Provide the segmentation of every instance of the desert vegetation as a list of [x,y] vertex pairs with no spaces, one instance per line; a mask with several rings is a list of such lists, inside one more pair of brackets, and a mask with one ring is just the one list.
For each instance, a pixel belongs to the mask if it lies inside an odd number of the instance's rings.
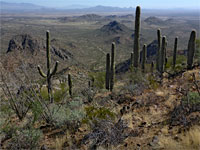
[[[170,32],[165,31],[170,20],[159,20],[154,17],[142,18],[142,9],[137,5],[135,15],[117,16],[101,16],[93,14],[73,17],[61,17],[52,19],[40,18],[41,26],[37,26],[38,21],[34,23],[28,18],[11,18],[16,22],[15,31],[12,26],[9,34],[15,36],[9,41],[2,40],[1,50],[8,44],[8,51],[2,51],[0,69],[0,149],[11,150],[21,149],[32,150],[36,149],[47,150],[79,149],[84,150],[106,149],[155,150],[176,150],[200,150],[200,144],[200,50],[200,40],[198,36],[199,31],[192,28],[187,29],[187,41],[185,36],[176,35],[172,38]],[[10,24],[9,17],[2,17],[3,25]],[[2,34],[4,38],[9,35],[5,33],[9,28],[3,26]],[[36,38],[32,35],[46,32],[46,36]],[[25,25],[20,35],[14,35],[22,28],[21,24]],[[149,38],[150,34],[155,32],[154,40]],[[35,32],[30,36],[30,31],[33,27]],[[177,25],[173,24],[171,30],[174,26],[178,30]],[[71,33],[71,37],[63,35]],[[46,23],[50,25],[47,30]],[[130,24],[135,24],[133,29]],[[148,40],[144,39],[146,34]]]

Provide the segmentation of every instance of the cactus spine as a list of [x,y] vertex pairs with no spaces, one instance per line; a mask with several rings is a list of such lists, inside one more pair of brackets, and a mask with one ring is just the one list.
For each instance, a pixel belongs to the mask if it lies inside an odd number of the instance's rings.
[[51,62],[50,47],[50,38],[49,31],[46,31],[46,50],[47,66],[47,74],[44,73],[39,65],[38,66],[38,70],[40,75],[44,78],[46,78],[47,82],[48,93],[50,102],[53,103],[52,90],[51,79],[53,75],[55,75],[56,72],[58,67],[58,61],[56,61],[56,63],[53,69],[51,71],[50,65],[51,67]]
[[147,48],[146,44],[144,44],[142,52],[142,64],[141,65],[143,72],[145,71],[145,67],[146,59]]
[[110,91],[112,91],[114,86],[115,71],[115,44],[113,41],[112,45],[111,54],[111,60],[110,75]]
[[157,71],[159,71],[159,67],[160,69],[159,64],[160,55],[161,45],[161,32],[159,28],[157,31],[158,45],[158,47],[156,57],[156,67]]
[[190,38],[188,43],[188,47],[187,62],[187,69],[192,69],[194,55],[195,51],[195,47],[196,35],[196,31],[193,30],[190,35]]
[[72,83],[71,76],[72,75],[68,74],[68,80],[69,92],[70,97],[72,97]]
[[166,37],[164,35],[162,38],[162,45],[160,55],[160,69],[159,69],[161,74],[161,76],[164,71],[165,57],[166,41]]
[[173,58],[173,65],[172,63],[173,66],[173,70],[175,68],[176,64],[176,59],[177,51],[178,37],[176,37],[175,40],[174,45]]
[[109,90],[110,86],[110,55],[111,54],[107,53],[106,60],[106,89]]
[[139,50],[140,44],[139,40],[140,28],[140,18],[141,10],[140,6],[138,6],[136,7],[135,22],[135,33],[134,37],[135,35],[134,40],[134,67],[137,68],[139,63]]

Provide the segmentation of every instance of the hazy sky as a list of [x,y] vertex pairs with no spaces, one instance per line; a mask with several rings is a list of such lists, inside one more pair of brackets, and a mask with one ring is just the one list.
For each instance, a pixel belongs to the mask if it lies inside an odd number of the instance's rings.
[[13,2],[22,3],[22,2],[27,3],[32,3],[45,6],[52,7],[62,7],[72,5],[78,5],[93,6],[100,5],[109,6],[128,7],[134,7],[137,5],[139,5],[144,8],[191,8],[200,9],[200,0],[0,0],[1,1],[9,2]]

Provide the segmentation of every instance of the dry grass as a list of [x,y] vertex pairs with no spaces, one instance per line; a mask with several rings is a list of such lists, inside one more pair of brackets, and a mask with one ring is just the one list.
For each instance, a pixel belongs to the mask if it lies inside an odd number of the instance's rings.
[[163,136],[159,138],[160,142],[159,143],[161,149],[168,150],[200,150],[200,128],[199,126],[195,126],[185,133],[178,135],[178,136],[177,140],[175,140],[170,137],[165,137]]

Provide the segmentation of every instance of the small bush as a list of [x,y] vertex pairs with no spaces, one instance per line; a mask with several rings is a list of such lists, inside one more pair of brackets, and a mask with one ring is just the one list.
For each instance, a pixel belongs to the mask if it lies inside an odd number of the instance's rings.
[[85,107],[86,116],[85,117],[82,121],[84,123],[90,123],[90,125],[93,125],[98,124],[96,123],[100,120],[108,120],[112,119],[111,120],[115,119],[115,115],[116,117],[115,113],[111,112],[108,108],[100,107],[100,108],[93,106],[87,106],[89,107]]
[[187,96],[183,98],[183,103],[188,103],[193,105],[200,104],[200,96],[198,92],[188,92]]
[[39,143],[42,137],[42,132],[40,130],[32,129],[21,129],[21,130],[16,132],[13,136],[10,142],[9,143],[9,147],[8,145],[9,150],[14,150],[18,149],[21,150],[26,149],[26,150],[30,149],[31,150],[35,150],[39,149]]
[[89,77],[92,79],[94,79],[94,86],[98,88],[103,89],[105,84],[105,72],[91,72],[90,74],[89,72]]

